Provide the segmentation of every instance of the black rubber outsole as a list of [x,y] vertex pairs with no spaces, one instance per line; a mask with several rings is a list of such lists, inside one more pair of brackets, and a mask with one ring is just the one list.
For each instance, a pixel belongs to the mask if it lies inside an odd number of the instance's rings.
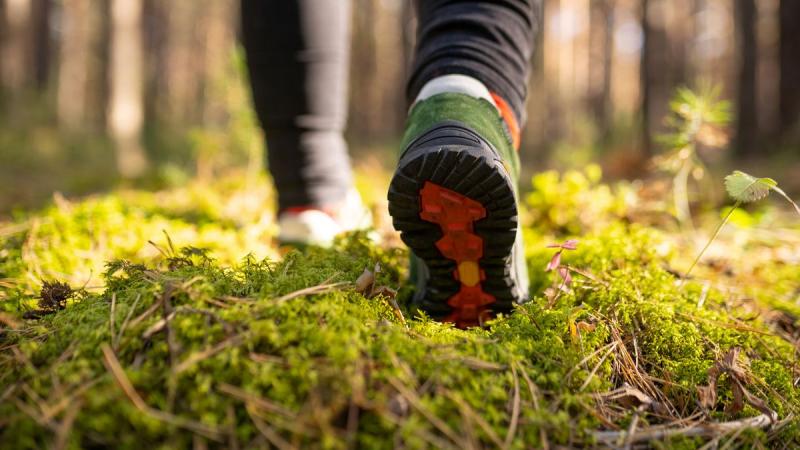
[[439,318],[452,312],[447,301],[459,291],[460,283],[454,277],[456,266],[454,261],[443,256],[434,244],[443,237],[440,225],[420,219],[420,191],[428,181],[477,201],[486,209],[486,217],[474,223],[474,231],[483,241],[483,256],[478,264],[485,273],[485,280],[481,282],[483,291],[493,296],[496,301],[490,308],[494,312],[510,312],[515,304],[523,299],[516,298],[514,276],[510,273],[512,251],[518,227],[518,212],[513,182],[496,151],[478,135],[458,122],[445,122],[425,133],[410,144],[400,160],[388,192],[389,212],[396,230],[400,231],[403,242],[426,263],[430,276],[423,292],[415,293],[415,304],[433,317]]

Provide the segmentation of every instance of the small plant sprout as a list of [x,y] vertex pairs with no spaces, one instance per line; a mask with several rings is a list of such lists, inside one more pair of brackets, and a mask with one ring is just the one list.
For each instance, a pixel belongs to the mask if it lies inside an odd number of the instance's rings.
[[683,278],[688,278],[688,277],[703,255],[717,237],[736,209],[743,204],[758,201],[768,196],[770,191],[774,191],[788,201],[800,216],[800,206],[795,202],[780,188],[775,180],[770,178],[758,178],[740,171],[735,171],[725,178],[725,186],[729,195],[735,202],[721,221],[716,228],[712,236],[697,256]]
[[682,224],[691,224],[689,193],[689,178],[700,180],[707,171],[704,163],[698,154],[699,147],[722,149],[727,142],[727,134],[725,129],[730,122],[730,103],[720,99],[720,88],[706,85],[695,91],[685,87],[678,88],[670,104],[671,113],[665,121],[671,132],[658,137],[668,151],[654,159],[654,163],[660,169],[673,175],[673,196],[676,219]]
[[552,287],[545,290],[545,295],[549,300],[551,305],[556,301],[560,293],[564,291],[572,282],[572,277],[568,267],[561,265],[561,257],[564,250],[577,250],[578,240],[568,240],[562,243],[550,244],[545,247],[550,248],[557,248],[558,250],[553,256],[545,268],[545,272],[556,271],[561,279],[556,278]]

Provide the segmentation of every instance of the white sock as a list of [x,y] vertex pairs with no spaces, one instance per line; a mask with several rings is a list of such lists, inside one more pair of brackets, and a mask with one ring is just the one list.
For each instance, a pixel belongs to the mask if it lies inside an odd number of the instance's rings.
[[496,107],[498,107],[492,98],[489,90],[483,83],[475,78],[465,75],[453,74],[436,77],[430,80],[423,86],[415,100],[414,104],[438,94],[445,93],[459,93],[486,100]]

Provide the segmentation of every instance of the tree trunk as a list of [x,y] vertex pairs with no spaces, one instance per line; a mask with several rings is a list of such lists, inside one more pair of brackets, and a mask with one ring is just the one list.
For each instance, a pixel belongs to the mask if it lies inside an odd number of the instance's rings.
[[32,64],[31,71],[33,75],[32,79],[33,83],[37,90],[43,91],[48,87],[48,83],[50,76],[51,54],[50,17],[51,9],[52,5],[50,0],[34,0],[32,4],[30,34],[30,40]]
[[610,132],[611,122],[611,78],[613,61],[614,5],[614,0],[596,0],[591,2],[590,29],[590,69],[592,73],[589,100],[589,107],[598,127],[600,138],[605,140]]
[[30,65],[30,56],[26,39],[30,24],[32,5],[30,0],[6,0],[4,5],[3,36],[2,47],[0,51],[0,59],[2,59],[2,84],[11,97],[23,90],[29,75],[28,69]]
[[641,52],[640,73],[641,95],[642,147],[644,155],[652,155],[653,151],[652,140],[653,128],[651,123],[653,115],[652,110],[654,102],[654,83],[657,71],[655,67],[656,63],[656,56],[658,51],[657,40],[657,34],[652,25],[649,15],[650,7],[652,0],[642,0],[641,9],[641,22],[643,39],[643,43]]
[[757,150],[756,144],[758,137],[756,93],[757,46],[755,29],[756,13],[755,0],[736,0],[735,7],[735,12],[737,43],[740,50],[737,95],[737,112],[735,145],[736,153],[741,156],[752,156]]
[[147,160],[141,144],[141,135],[143,123],[143,62],[141,21],[142,5],[141,0],[111,0],[111,46],[109,78],[110,88],[110,98],[108,108],[108,125],[110,134],[116,145],[117,167],[120,174],[125,178],[133,178],[142,175],[147,165]]
[[58,76],[57,97],[57,113],[59,124],[66,128],[73,129],[79,128],[85,123],[87,102],[86,102],[89,78],[89,61],[91,49],[90,22],[90,0],[63,0],[61,25],[63,30],[60,42],[60,60]]
[[782,140],[792,143],[800,143],[800,88],[798,84],[800,80],[800,0],[780,0],[780,83],[779,87],[780,109],[780,134]]

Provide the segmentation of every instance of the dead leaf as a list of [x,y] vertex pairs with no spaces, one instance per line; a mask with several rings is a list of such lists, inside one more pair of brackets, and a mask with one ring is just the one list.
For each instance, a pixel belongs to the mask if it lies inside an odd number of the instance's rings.
[[579,321],[576,326],[578,331],[581,332],[587,331],[590,332],[594,331],[596,329],[596,325],[583,321]]
[[726,407],[726,413],[731,415],[740,412],[746,403],[750,405],[768,417],[772,422],[776,422],[778,418],[776,412],[770,409],[766,401],[755,396],[745,388],[752,382],[746,368],[739,363],[740,347],[734,347],[721,359],[714,364],[708,371],[708,386],[697,386],[698,398],[701,407],[708,409],[713,408],[717,401],[717,387],[719,379],[723,374],[727,374],[731,381],[731,388],[734,401]]
[[621,388],[615,390],[603,395],[603,398],[608,401],[613,401],[626,408],[635,409],[643,405],[648,407],[656,402],[649,396],[638,389],[629,385],[626,385]]
[[371,298],[378,295],[381,295],[390,299],[394,299],[397,295],[397,291],[387,286],[384,285],[373,289],[372,294],[370,297]]

